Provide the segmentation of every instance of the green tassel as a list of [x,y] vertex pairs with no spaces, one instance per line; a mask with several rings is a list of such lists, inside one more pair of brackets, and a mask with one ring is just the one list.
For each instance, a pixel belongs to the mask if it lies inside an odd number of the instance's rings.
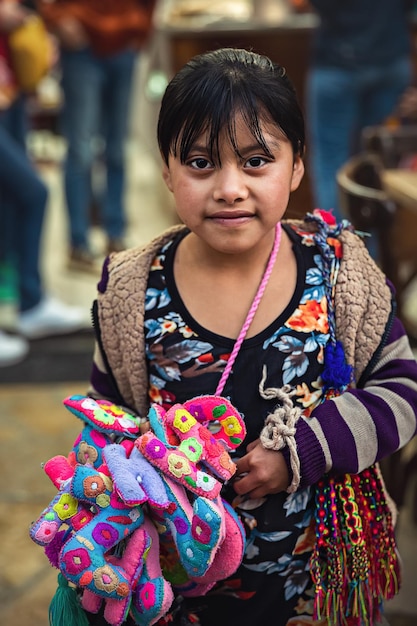
[[49,626],[90,626],[86,615],[82,608],[78,598],[77,593],[74,587],[69,586],[68,582],[60,572],[58,575],[58,587],[51,601],[49,608]]

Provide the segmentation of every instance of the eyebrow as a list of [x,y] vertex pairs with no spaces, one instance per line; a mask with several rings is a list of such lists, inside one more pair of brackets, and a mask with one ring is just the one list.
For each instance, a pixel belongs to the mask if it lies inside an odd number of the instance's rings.
[[196,151],[195,152],[207,153],[209,150],[207,145],[199,144],[192,144],[192,146],[190,148],[189,153]]
[[[237,146],[239,151],[242,155],[253,152],[259,150],[265,150],[261,143],[255,142],[255,143],[242,146]],[[205,153],[209,152],[208,146],[204,144],[198,144],[196,143],[191,146],[190,152],[198,152]],[[265,143],[269,149],[279,149],[280,145],[280,141],[272,139]]]
[[[261,143],[256,142],[256,143],[245,146],[239,147],[239,151],[243,154],[253,152],[259,150],[264,150],[264,148]],[[270,141],[265,141],[265,145],[268,149],[270,151],[274,149],[279,149],[280,146],[278,141],[273,140],[268,140]]]

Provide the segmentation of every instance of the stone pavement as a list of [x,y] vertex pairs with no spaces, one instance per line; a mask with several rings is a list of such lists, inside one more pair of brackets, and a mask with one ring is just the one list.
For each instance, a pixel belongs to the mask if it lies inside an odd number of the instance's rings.
[[2,536],[0,555],[0,624],[7,626],[48,626],[48,606],[56,588],[57,571],[51,567],[41,548],[31,541],[28,533],[31,521],[37,518],[57,491],[44,473],[40,464],[56,454],[67,454],[80,429],[80,423],[62,405],[62,399],[74,393],[84,393],[87,385],[83,382],[46,385],[0,385],[0,420],[1,444],[0,473],[2,477],[0,503],[0,531]]

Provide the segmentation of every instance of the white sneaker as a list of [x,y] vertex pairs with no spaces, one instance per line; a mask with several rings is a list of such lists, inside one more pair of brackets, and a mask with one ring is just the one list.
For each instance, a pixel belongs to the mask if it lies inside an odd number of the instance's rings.
[[17,331],[24,336],[30,339],[40,338],[73,332],[85,328],[91,327],[88,313],[80,308],[67,305],[51,297],[46,297],[40,303],[31,309],[20,314],[17,321]]
[[29,344],[24,338],[13,335],[9,335],[0,330],[0,367],[10,366],[20,362],[25,358],[29,350]]

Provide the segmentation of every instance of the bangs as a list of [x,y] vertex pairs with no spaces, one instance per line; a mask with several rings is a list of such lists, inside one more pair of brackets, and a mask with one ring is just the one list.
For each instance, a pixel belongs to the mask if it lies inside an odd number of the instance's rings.
[[[272,155],[263,135],[261,127],[262,122],[270,121],[271,117],[266,113],[262,105],[249,92],[239,93],[239,98],[234,98],[232,91],[222,91],[218,94],[212,94],[212,100],[201,103],[202,107],[196,106],[192,114],[185,119],[183,127],[177,131],[171,146],[171,151],[174,157],[178,156],[182,164],[186,161],[190,152],[201,136],[206,134],[207,150],[210,158],[216,165],[221,165],[219,150],[219,143],[221,136],[226,135],[235,153],[241,158],[236,137],[236,117],[241,116],[251,134],[255,140],[268,156]],[[220,95],[221,103],[219,99],[216,95]]]
[[158,144],[164,160],[168,163],[170,153],[184,164],[194,146],[204,134],[209,157],[215,163],[220,164],[219,146],[221,137],[227,137],[236,154],[241,158],[236,139],[236,119],[241,117],[255,140],[268,156],[272,156],[262,131],[263,125],[271,123],[277,127],[290,142],[294,153],[302,156],[304,149],[304,122],[294,89],[282,67],[274,64],[267,58],[242,50],[222,49],[217,51],[198,56],[188,62],[169,83],[162,100],[158,122]]

